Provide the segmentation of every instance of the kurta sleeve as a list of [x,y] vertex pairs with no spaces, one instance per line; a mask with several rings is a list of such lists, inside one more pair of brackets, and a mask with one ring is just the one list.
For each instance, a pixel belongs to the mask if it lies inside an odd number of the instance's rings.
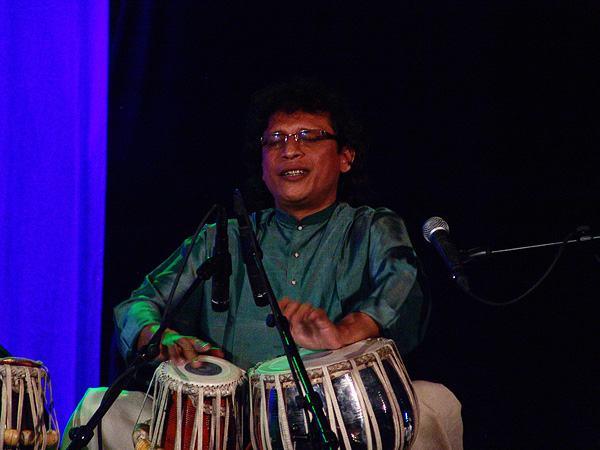
[[358,246],[360,253],[368,255],[362,276],[365,281],[362,286],[368,286],[366,294],[353,305],[352,310],[364,312],[373,318],[381,328],[383,336],[394,339],[401,353],[405,353],[415,348],[423,338],[428,311],[421,290],[417,281],[417,258],[412,246],[404,223],[398,215],[389,209],[380,208],[371,211],[356,222],[350,245]]
[[[161,323],[164,310],[174,282],[181,267],[186,253],[191,243],[191,238],[188,238],[179,249],[153,271],[146,276],[141,286],[133,292],[130,298],[119,304],[114,309],[114,317],[119,351],[128,362],[138,349],[135,348],[139,334],[145,325]],[[174,305],[196,278],[195,269],[205,260],[206,250],[205,229],[196,243],[178,284],[173,301]],[[200,287],[196,292],[201,293]],[[189,328],[183,324],[182,328]]]

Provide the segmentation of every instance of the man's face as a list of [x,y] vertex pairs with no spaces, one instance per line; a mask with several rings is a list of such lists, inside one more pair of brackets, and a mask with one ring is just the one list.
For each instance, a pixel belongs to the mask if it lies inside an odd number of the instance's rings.
[[[346,146],[338,154],[338,143],[331,139],[306,143],[296,142],[293,136],[290,136],[285,144],[279,147],[263,146],[262,166],[263,172],[263,179],[274,198],[276,206],[300,219],[325,208],[336,200],[338,182],[340,174],[348,171],[354,157],[354,151]],[[313,114],[300,111],[292,114],[278,112],[271,116],[264,134],[276,132],[287,134],[296,133],[302,130],[319,130],[334,134],[328,114]]]

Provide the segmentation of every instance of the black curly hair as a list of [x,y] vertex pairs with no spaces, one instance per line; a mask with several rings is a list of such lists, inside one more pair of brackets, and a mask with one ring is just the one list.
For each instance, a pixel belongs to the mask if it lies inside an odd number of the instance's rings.
[[338,153],[345,146],[353,148],[355,155],[351,170],[340,175],[338,186],[337,199],[347,202],[353,206],[358,206],[367,203],[367,180],[365,168],[365,160],[367,148],[363,127],[354,115],[346,99],[334,90],[329,89],[315,79],[299,78],[272,86],[255,94],[252,98],[246,126],[244,157],[250,176],[246,185],[249,209],[256,210],[273,206],[273,199],[262,179],[262,148],[260,139],[268,126],[268,122],[272,115],[278,112],[289,114],[297,112],[328,114],[335,134],[338,136]]

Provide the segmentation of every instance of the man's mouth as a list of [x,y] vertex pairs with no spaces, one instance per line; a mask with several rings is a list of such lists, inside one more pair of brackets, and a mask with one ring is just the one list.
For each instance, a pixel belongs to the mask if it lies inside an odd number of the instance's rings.
[[298,176],[309,172],[305,169],[292,169],[294,170],[289,170],[281,172],[280,176]]

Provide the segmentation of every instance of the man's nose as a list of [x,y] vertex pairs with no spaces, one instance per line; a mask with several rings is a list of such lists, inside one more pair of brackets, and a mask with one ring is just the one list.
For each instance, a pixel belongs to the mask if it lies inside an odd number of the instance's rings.
[[288,136],[287,140],[284,143],[281,154],[282,158],[291,159],[301,156],[303,152],[300,143],[296,141],[295,136]]

